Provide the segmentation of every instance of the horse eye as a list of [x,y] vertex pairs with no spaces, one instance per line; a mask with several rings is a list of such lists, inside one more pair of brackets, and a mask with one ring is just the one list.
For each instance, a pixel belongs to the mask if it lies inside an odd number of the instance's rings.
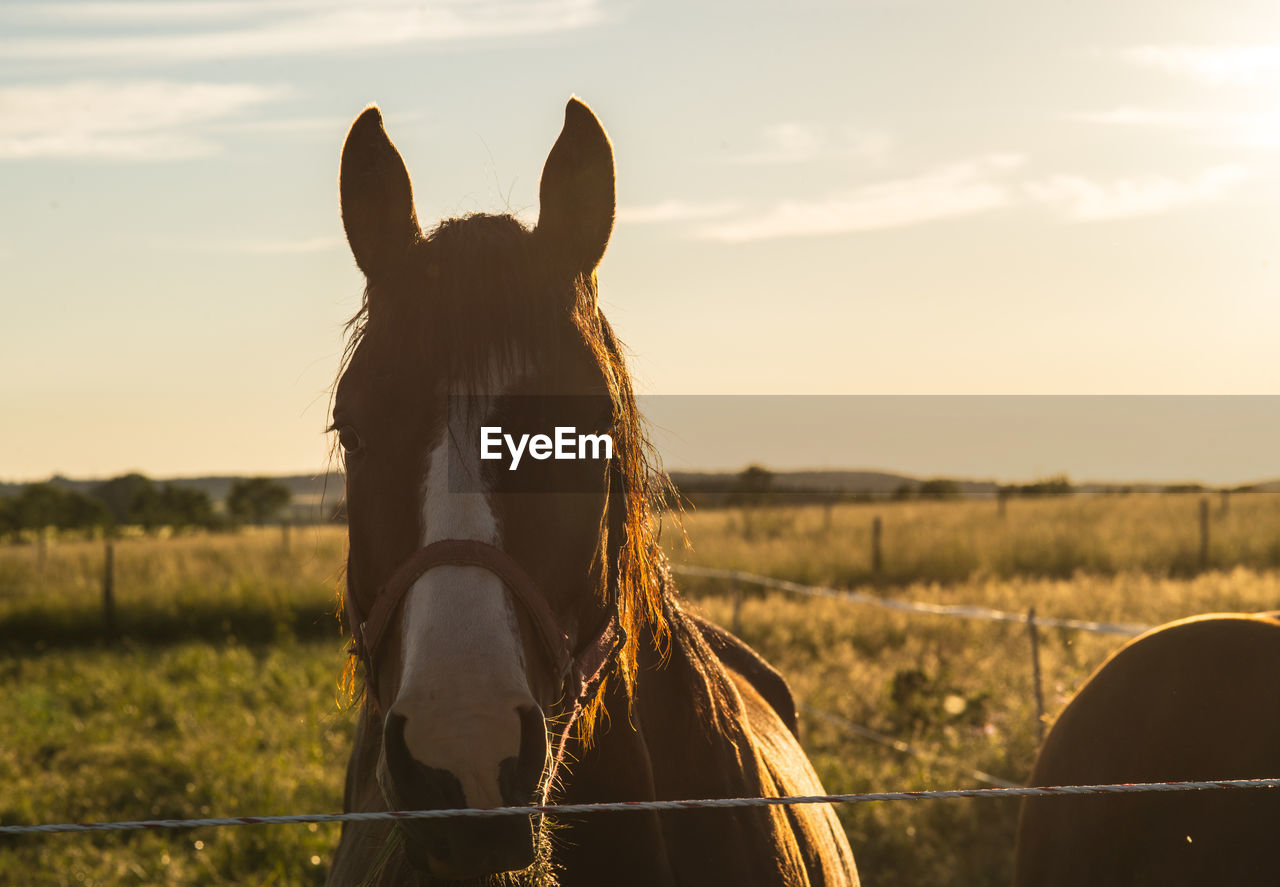
[[359,450],[362,444],[360,437],[353,427],[349,425],[344,425],[339,430],[339,442],[348,455]]

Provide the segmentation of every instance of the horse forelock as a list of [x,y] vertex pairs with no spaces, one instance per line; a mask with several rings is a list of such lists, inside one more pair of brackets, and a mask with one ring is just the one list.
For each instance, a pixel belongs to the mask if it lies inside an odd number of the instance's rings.
[[[478,214],[443,221],[412,248],[394,276],[366,286],[360,309],[346,325],[347,339],[334,391],[357,361],[445,373],[451,384],[477,391],[498,372],[556,358],[569,336],[577,336],[595,360],[612,403],[614,415],[614,456],[610,477],[610,518],[606,523],[608,545],[599,545],[627,639],[611,670],[630,698],[636,681],[639,644],[649,636],[663,656],[670,638],[664,601],[669,583],[659,545],[659,508],[674,499],[639,412],[621,344],[598,307],[595,274],[578,274],[567,295],[563,283],[547,276],[536,256],[532,233],[511,216]],[[603,707],[603,685],[578,719],[578,736],[588,742]],[[350,700],[357,703],[366,688],[356,680],[355,653],[351,652],[341,685]]]

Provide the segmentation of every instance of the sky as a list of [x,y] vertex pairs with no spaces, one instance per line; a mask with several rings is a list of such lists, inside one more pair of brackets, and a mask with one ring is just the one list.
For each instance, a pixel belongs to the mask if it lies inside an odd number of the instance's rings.
[[[602,306],[629,347],[640,392],[663,395],[1280,395],[1280,269],[1280,10],[1271,2],[895,0],[773,4],[600,0],[386,0],[361,4],[291,0],[95,0],[0,4],[0,479],[109,475],[136,468],[154,476],[314,472],[326,466],[329,390],[363,282],[345,245],[337,204],[337,164],[345,130],[366,104],[377,102],[413,177],[418,215],[425,222],[473,211],[508,212],[536,221],[538,175],[572,94],[587,100],[613,138],[618,173],[619,219],[599,274]],[[963,462],[985,476],[1006,475],[1008,456],[957,436],[908,459],[902,447],[786,448],[784,431],[747,426],[774,467],[863,467],[930,472]],[[1261,433],[1187,457],[1185,472],[1233,483],[1254,479],[1278,441]],[[1095,477],[1167,478],[1165,462],[1130,459],[1132,441],[1086,463]],[[1087,422],[1062,428],[1069,445],[1030,459],[1045,471],[1083,472],[1072,452],[1094,452],[1098,437]],[[739,447],[697,447],[697,468],[732,468],[752,459]]]

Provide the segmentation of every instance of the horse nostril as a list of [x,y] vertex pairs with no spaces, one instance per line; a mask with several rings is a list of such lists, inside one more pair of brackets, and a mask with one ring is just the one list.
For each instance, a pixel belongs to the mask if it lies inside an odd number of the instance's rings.
[[416,808],[431,809],[462,808],[467,806],[463,790],[456,776],[447,770],[426,766],[414,758],[405,741],[406,716],[396,713],[388,714],[384,727],[384,750],[388,772],[393,779],[398,803]]
[[409,752],[404,737],[406,719],[403,715],[396,713],[390,713],[386,719],[384,727],[384,746],[388,767],[393,775],[401,775],[412,771],[412,757]]
[[542,710],[537,705],[519,706],[516,710],[520,720],[521,732],[518,758],[507,758],[500,764],[499,777],[500,789],[505,803],[514,806],[521,806],[535,801],[546,765],[549,749],[545,720]]

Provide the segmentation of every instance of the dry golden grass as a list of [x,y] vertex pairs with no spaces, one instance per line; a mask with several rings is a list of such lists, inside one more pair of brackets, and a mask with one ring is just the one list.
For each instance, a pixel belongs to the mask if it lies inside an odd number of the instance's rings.
[[[1010,500],[1002,517],[991,500],[848,504],[832,507],[783,505],[688,512],[683,518],[693,550],[684,550],[673,527],[663,533],[675,561],[750,570],[813,584],[851,585],[874,581],[895,585],[916,581],[961,582],[976,576],[1008,578],[1031,575],[1068,578],[1081,571],[1099,574],[1139,571],[1160,575],[1188,576],[1200,571],[1199,494],[1086,496]],[[1219,497],[1210,498],[1210,542],[1207,568],[1249,566],[1261,569],[1280,567],[1280,494],[1235,494],[1224,514]],[[883,525],[881,574],[873,575],[871,559],[871,526],[878,515]]]
[[[1280,609],[1280,496],[1234,496],[1226,515],[1213,505],[1209,570],[1199,572],[1199,496],[1134,496],[1010,501],[1002,519],[994,502],[884,503],[836,506],[829,514],[820,506],[714,510],[685,516],[692,548],[685,549],[673,531],[665,535],[675,562],[735,568],[796,581],[847,587],[920,602],[973,605],[1042,616],[1152,625],[1200,612]],[[871,606],[748,589],[735,620],[733,598],[722,581],[685,576],[680,585],[708,617],[737,630],[786,675],[800,703],[909,742],[934,757],[914,757],[858,737],[814,715],[803,717],[804,742],[828,790],[837,793],[955,788],[978,785],[973,769],[1021,783],[1031,768],[1038,739],[1028,633],[1025,626],[894,612]],[[1017,803],[973,800],[887,803],[846,807],[840,811],[866,880],[877,885],[941,884],[996,885],[1009,883]],[[1040,629],[1040,644],[1047,717],[1050,722],[1088,674],[1125,641],[1123,637]],[[883,520],[883,571],[871,571],[871,522],[876,515]]]
[[[118,626],[125,637],[145,642],[203,639],[268,641],[281,636],[338,638],[335,614],[345,555],[345,527],[292,527],[286,540],[280,528],[246,529],[234,534],[196,533],[169,538],[127,537],[114,542],[114,592]],[[41,549],[37,545],[0,546],[0,621],[23,646],[52,647],[89,643],[104,638],[103,589],[104,541],[54,539]]]

